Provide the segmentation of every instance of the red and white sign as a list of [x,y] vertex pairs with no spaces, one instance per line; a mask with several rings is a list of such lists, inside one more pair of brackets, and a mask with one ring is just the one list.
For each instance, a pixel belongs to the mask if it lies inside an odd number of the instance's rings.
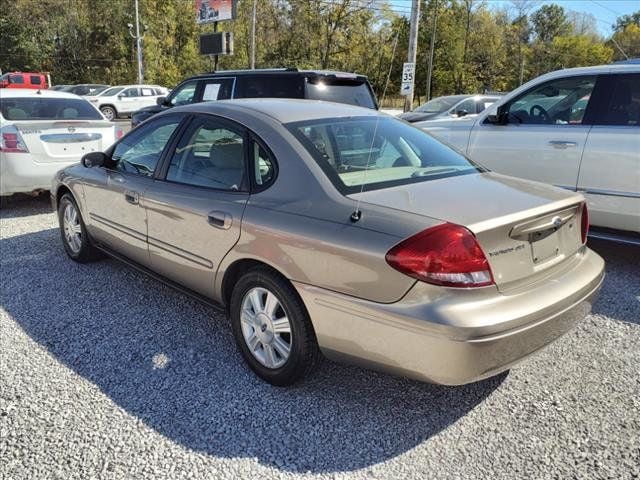
[[196,18],[196,24],[203,24],[231,20],[235,19],[236,7],[236,0],[195,0]]

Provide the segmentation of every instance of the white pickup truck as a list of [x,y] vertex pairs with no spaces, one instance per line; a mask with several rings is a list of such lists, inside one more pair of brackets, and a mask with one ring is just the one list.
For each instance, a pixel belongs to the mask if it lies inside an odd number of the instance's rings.
[[640,243],[640,65],[608,65],[561,70],[546,74],[527,83],[507,95],[474,118],[423,122],[414,124],[460,150],[473,160],[497,172],[547,183],[583,193],[588,200],[591,224],[593,236]]

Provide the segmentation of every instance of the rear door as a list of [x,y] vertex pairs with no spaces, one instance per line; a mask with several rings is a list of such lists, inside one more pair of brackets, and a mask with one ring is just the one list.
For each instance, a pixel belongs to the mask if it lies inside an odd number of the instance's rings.
[[215,77],[217,78],[204,79],[199,81],[199,87],[196,98],[196,102],[207,101],[223,100],[232,98],[234,84],[235,78],[231,77],[221,78]]
[[595,103],[588,113],[588,120],[593,126],[588,136],[578,179],[578,190],[584,193],[589,203],[591,225],[629,231],[640,232],[640,73],[613,74],[603,77],[594,96]]
[[175,152],[168,157],[160,176],[162,180],[155,181],[145,192],[144,200],[148,213],[148,233],[151,266],[154,270],[175,281],[206,296],[212,296],[215,276],[219,263],[239,239],[242,215],[249,196],[249,180],[247,172],[248,142],[247,132],[241,127],[223,119],[207,115],[195,117],[179,141]]
[[556,185],[572,190],[576,189],[581,159],[590,126],[584,123],[584,104],[588,102],[597,80],[595,75],[573,76],[549,81],[535,86],[514,99],[505,106],[508,122],[505,126],[479,122],[472,129],[467,150],[468,155],[474,160],[497,172]]

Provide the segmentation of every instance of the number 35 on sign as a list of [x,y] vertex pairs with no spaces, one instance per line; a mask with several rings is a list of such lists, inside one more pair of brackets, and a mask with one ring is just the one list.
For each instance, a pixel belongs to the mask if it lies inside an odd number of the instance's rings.
[[407,63],[409,62],[403,64],[402,80],[401,87],[401,95],[409,95],[412,93],[414,85],[415,63]]

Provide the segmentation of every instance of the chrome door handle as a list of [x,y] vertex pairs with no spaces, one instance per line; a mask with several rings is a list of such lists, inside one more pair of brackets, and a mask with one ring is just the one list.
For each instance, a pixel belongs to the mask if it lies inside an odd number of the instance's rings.
[[577,147],[577,142],[569,141],[555,140],[551,140],[553,141],[549,141],[549,145],[550,145],[557,149],[565,149],[571,147]]
[[131,204],[136,205],[139,203],[139,195],[137,192],[131,191],[125,191],[124,195],[127,202]]
[[213,211],[208,213],[207,221],[211,226],[225,230],[230,228],[232,224],[232,216],[226,212],[218,211]]

